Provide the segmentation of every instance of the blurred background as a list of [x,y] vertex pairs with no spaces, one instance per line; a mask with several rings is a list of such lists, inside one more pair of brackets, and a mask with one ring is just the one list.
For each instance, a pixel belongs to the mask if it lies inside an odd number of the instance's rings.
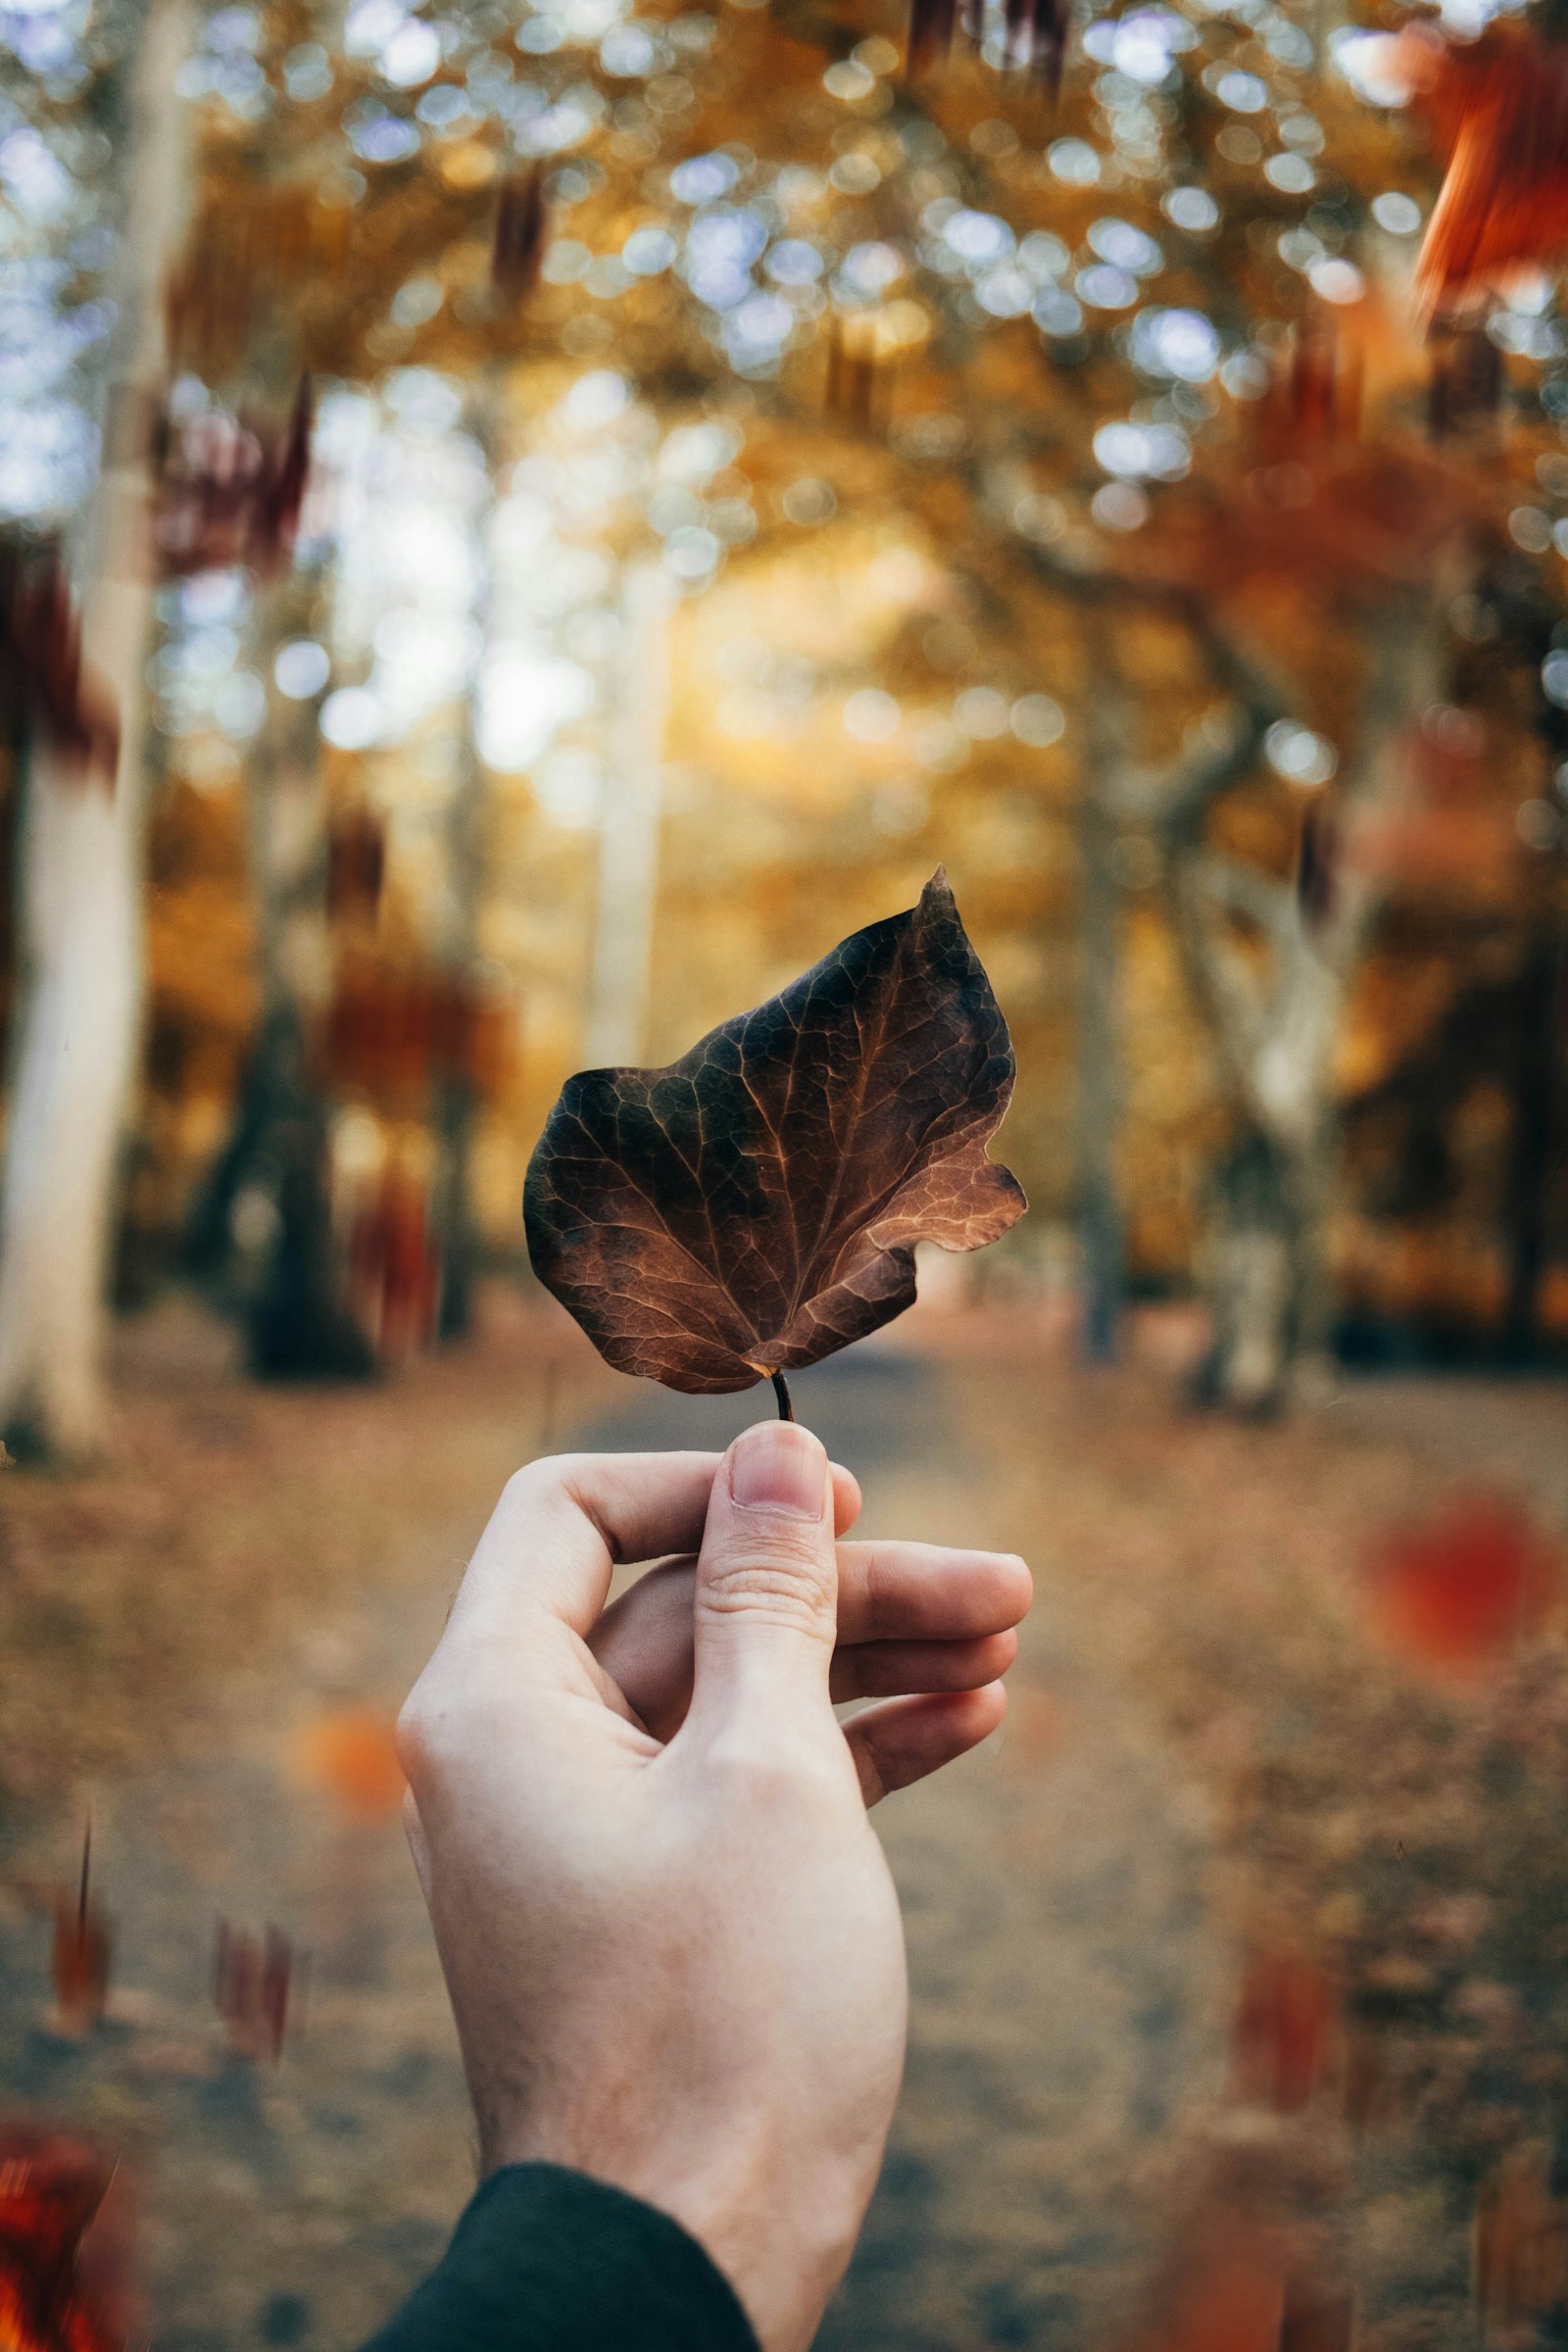
[[1014,1034],[1019,1085],[999,1144],[1033,1213],[982,1258],[931,1257],[905,1322],[802,1379],[800,1407],[865,1483],[868,1526],[1021,1548],[1041,1590],[1002,1738],[884,1817],[908,1919],[915,1998],[908,2092],[866,2238],[821,2341],[870,2352],[1047,2344],[1115,2352],[1408,2352],[1568,2341],[1568,1627],[1559,1573],[1568,1507],[1568,24],[1559,5],[1032,1],[716,0],[713,14],[618,1],[5,1],[0,25],[0,998],[7,1049],[0,1282],[0,2342],[328,2346],[366,2333],[435,2258],[471,2180],[461,2077],[402,1836],[390,1725],[497,1487],[539,1449],[726,1442],[758,1400],[679,1398],[610,1374],[527,1274],[518,1200],[531,1144],[571,1070],[668,1059],[946,869]]

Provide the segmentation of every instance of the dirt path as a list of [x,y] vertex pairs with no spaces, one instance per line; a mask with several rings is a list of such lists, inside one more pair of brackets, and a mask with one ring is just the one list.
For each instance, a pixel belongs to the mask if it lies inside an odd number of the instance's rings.
[[[1568,1869],[1557,1857],[1568,1779],[1568,1688],[1556,1606],[1539,1611],[1528,1641],[1438,1682],[1384,1642],[1366,1615],[1363,1562],[1375,1532],[1476,1478],[1522,1495],[1543,1526],[1568,1516],[1562,1392],[1372,1391],[1284,1431],[1184,1422],[1153,1367],[1086,1381],[1027,1324],[957,1319],[842,1358],[802,1382],[801,1410],[863,1479],[867,1528],[1008,1544],[1032,1557],[1041,1583],[1004,1740],[880,1816],[906,1908],[914,2000],[907,2090],[863,2245],[820,2339],[828,2352],[962,2352],[993,2345],[1275,2352],[1281,2297],[1360,2295],[1362,2343],[1390,2352],[1471,2343],[1470,2238],[1478,2191],[1503,2178],[1514,2238],[1560,2230],[1549,2168],[1561,2098]],[[9,2108],[95,2132],[126,2155],[155,2343],[184,2350],[353,2344],[433,2259],[472,2179],[464,2098],[439,1978],[398,1827],[379,1730],[433,1640],[466,1552],[501,1481],[552,1423],[557,1441],[616,1446],[721,1442],[753,1414],[751,1399],[685,1400],[614,1379],[563,1333],[498,1298],[483,1343],[377,1392],[258,1393],[234,1376],[220,1334],[177,1311],[128,1333],[122,1462],[78,1482],[9,1481],[0,1499],[1,2081]],[[86,1801],[117,1938],[112,2020],[85,2043],[51,2030],[43,1887],[68,1873]],[[212,2007],[217,1917],[258,1936],[270,1922],[311,1961],[278,2066],[232,2052]],[[1232,2057],[1242,1988],[1250,2003],[1242,2080]]]

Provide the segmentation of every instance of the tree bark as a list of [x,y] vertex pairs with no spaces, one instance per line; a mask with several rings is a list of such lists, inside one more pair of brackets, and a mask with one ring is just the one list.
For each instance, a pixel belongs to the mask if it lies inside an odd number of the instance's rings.
[[[478,1102],[473,1080],[466,1068],[456,1065],[437,1070],[433,1085],[432,1121],[436,1151],[436,1171],[431,1200],[431,1226],[441,1256],[441,1285],[436,1326],[438,1338],[446,1342],[466,1337],[471,1328],[473,1288],[478,1252],[471,1206],[472,1137]],[[477,911],[484,790],[483,769],[470,736],[461,752],[462,769],[447,814],[450,876],[469,939],[466,953],[453,957],[456,970],[467,979],[477,955]]]
[[[470,1070],[454,1065],[436,1071],[431,1116],[436,1148],[436,1172],[431,1203],[431,1228],[441,1254],[441,1281],[436,1336],[443,1341],[461,1340],[471,1329],[478,1244],[471,1204],[472,1136],[479,1102]],[[486,773],[476,741],[478,664],[466,700],[457,772],[445,811],[444,829],[448,879],[446,935],[440,946],[445,963],[464,986],[470,985],[480,950],[480,918],[485,865]],[[470,425],[494,482],[503,410],[501,390],[488,374],[471,404]],[[488,625],[490,600],[488,532],[493,511],[487,503],[476,528],[480,581],[476,605],[482,639]]]
[[1292,1310],[1295,1290],[1298,1236],[1288,1166],[1272,1140],[1255,1126],[1237,1138],[1216,1169],[1207,1271],[1213,1320],[1211,1344],[1197,1380],[1199,1397],[1255,1415],[1274,1410],[1283,1401],[1295,1339]]
[[662,795],[662,746],[668,697],[668,637],[672,591],[668,576],[651,560],[629,564],[622,589],[622,644],[601,830],[598,920],[585,1062],[594,1068],[640,1062],[645,1053]]
[[[1348,844],[1326,911],[1305,909],[1293,886],[1213,853],[1206,842],[1207,811],[1253,756],[1270,713],[1261,700],[1233,738],[1167,787],[1164,824],[1168,904],[1193,994],[1213,1038],[1236,1119],[1236,1135],[1215,1175],[1208,1258],[1213,1343],[1198,1383],[1200,1396],[1251,1413],[1276,1409],[1307,1367],[1326,1358],[1332,1339],[1333,1305],[1325,1253],[1334,1188],[1336,1123],[1331,1094],[1332,1066],[1348,989],[1382,896],[1382,876]],[[1341,834],[1392,808],[1400,793],[1398,743],[1439,686],[1438,631],[1431,613],[1400,609],[1386,616],[1373,650],[1360,740],[1336,794]]]
[[[254,1264],[241,1285],[252,1370],[266,1378],[365,1377],[374,1369],[373,1349],[350,1311],[333,1217],[329,1112],[310,1065],[310,1033],[324,1010],[331,972],[326,908],[327,834],[316,700],[291,701],[269,684],[267,717],[247,756],[245,782],[248,845],[262,1010],[240,1086],[233,1132],[210,1179],[192,1225],[190,1257],[198,1272],[222,1275],[236,1259],[235,1220],[242,1201],[256,1200],[262,1229],[247,1252]],[[276,645],[309,631],[318,583],[295,573],[260,595],[251,627],[265,675]]]
[[1568,957],[1556,926],[1539,921],[1530,939],[1520,984],[1520,1001],[1511,1076],[1512,1131],[1505,1190],[1505,1231],[1508,1266],[1507,1288],[1498,1341],[1500,1359],[1510,1367],[1529,1366],[1541,1352],[1540,1298],[1548,1260],[1548,1200],[1558,1153],[1557,1118],[1562,1090],[1563,1040],[1558,1021],[1568,971]]
[[1115,1358],[1123,1296],[1123,1217],[1118,1157],[1121,1105],[1121,1063],[1119,1030],[1119,886],[1112,861],[1117,832],[1112,804],[1115,777],[1125,759],[1127,732],[1119,683],[1112,678],[1104,640],[1097,648],[1096,690],[1090,698],[1087,750],[1080,785],[1077,820],[1080,884],[1080,956],[1077,1053],[1077,1178],[1081,1295],[1079,1344],[1085,1361],[1102,1364]]
[[90,1453],[103,1442],[108,1419],[103,1371],[107,1268],[120,1144],[139,1034],[141,983],[140,862],[145,662],[151,634],[153,580],[148,514],[148,426],[163,388],[165,342],[160,289],[164,263],[179,225],[185,186],[184,106],[174,87],[190,30],[186,0],[153,0],[133,69],[134,89],[122,203],[118,324],[109,362],[102,468],[72,549],[83,592],[83,652],[118,699],[122,749],[112,793],[63,775],[41,748],[32,757],[24,816],[19,933],[24,973],[0,1206],[0,1426],[30,1448],[63,1457]]

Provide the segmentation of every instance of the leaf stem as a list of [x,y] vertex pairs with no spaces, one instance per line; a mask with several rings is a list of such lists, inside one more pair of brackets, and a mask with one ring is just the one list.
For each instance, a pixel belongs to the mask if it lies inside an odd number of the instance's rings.
[[769,1377],[777,1399],[780,1420],[794,1422],[795,1416],[791,1395],[783,1373],[775,1370]]

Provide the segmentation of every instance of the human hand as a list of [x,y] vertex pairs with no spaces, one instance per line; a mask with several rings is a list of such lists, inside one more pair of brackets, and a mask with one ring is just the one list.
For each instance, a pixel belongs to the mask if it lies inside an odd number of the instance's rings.
[[[453,2001],[487,2172],[514,2161],[548,2160],[597,2176],[668,2212],[706,2246],[740,2294],[766,2352],[800,2352],[849,2257],[880,2162],[904,2058],[906,1984],[898,1902],[864,1805],[969,1748],[998,1723],[1029,1577],[1018,1560],[912,1544],[834,1544],[858,1508],[858,1490],[804,1429],[770,1422],[747,1432],[726,1454],[558,1457],[514,1476],[473,1557],[440,1644],[403,1711],[399,1740],[411,1788],[410,1834]],[[612,1566],[696,1550],[699,1556],[654,1571],[606,1613]],[[840,1728],[831,1701],[895,1692]]]

